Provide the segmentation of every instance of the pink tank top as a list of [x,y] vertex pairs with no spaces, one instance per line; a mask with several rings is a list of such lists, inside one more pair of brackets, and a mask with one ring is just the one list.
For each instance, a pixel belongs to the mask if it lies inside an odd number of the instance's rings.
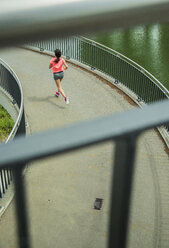
[[56,73],[64,70],[63,63],[64,65],[64,59],[62,58],[61,57],[58,63],[55,62],[56,58],[57,57],[51,59],[50,64],[52,64],[53,69],[53,73]]

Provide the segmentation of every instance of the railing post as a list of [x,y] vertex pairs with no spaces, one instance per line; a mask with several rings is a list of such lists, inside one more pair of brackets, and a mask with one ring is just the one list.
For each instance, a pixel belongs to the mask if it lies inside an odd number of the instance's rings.
[[27,208],[26,203],[26,195],[24,179],[23,170],[24,166],[22,164],[21,166],[17,166],[17,168],[15,168],[13,172],[14,172],[15,185],[16,197],[16,216],[18,224],[18,228],[19,246],[21,248],[30,248],[30,240],[28,228],[27,212],[26,209]]
[[116,141],[115,161],[114,168],[112,185],[111,194],[110,211],[109,230],[108,248],[125,248],[126,246],[127,229],[128,221],[129,209],[131,192],[132,180],[135,153],[136,145],[136,137],[125,137],[122,139]]

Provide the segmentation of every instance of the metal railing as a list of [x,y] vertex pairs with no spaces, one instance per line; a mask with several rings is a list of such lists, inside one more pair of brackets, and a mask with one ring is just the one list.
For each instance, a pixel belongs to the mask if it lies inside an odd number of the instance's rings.
[[[4,94],[9,95],[10,99],[7,96],[6,101],[10,101],[11,106],[12,105],[17,105],[18,109],[19,109],[18,116],[12,129],[12,130],[7,138],[5,142],[6,143],[10,141],[15,137],[25,134],[25,119],[24,115],[23,96],[22,89],[18,78],[14,71],[10,68],[10,66],[5,63],[1,58],[0,60],[0,90],[3,90]],[[0,199],[2,198],[11,183],[12,179],[13,179],[11,170],[7,169],[0,169]]]

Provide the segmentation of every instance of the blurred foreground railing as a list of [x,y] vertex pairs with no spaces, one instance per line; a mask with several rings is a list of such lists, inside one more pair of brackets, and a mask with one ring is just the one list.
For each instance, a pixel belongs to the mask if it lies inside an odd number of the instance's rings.
[[0,16],[0,47],[16,44],[22,44],[26,41],[33,41],[49,39],[62,36],[66,37],[72,35],[82,34],[94,32],[105,32],[113,29],[122,28],[130,28],[133,26],[146,24],[147,25],[153,23],[169,21],[169,0],[141,0],[137,1],[129,0],[72,0],[64,0],[60,2],[53,0],[30,0],[25,3],[25,2],[19,0],[11,1],[7,0],[5,1],[1,1]]

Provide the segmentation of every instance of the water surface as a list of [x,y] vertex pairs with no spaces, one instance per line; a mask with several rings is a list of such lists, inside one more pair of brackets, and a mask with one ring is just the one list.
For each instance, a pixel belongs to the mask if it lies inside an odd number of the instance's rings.
[[90,36],[90,38],[111,48],[121,53],[134,61],[139,64],[147,70],[153,75],[169,90],[169,24],[156,24],[149,26],[138,26],[129,30],[119,30],[104,34],[95,36]]

